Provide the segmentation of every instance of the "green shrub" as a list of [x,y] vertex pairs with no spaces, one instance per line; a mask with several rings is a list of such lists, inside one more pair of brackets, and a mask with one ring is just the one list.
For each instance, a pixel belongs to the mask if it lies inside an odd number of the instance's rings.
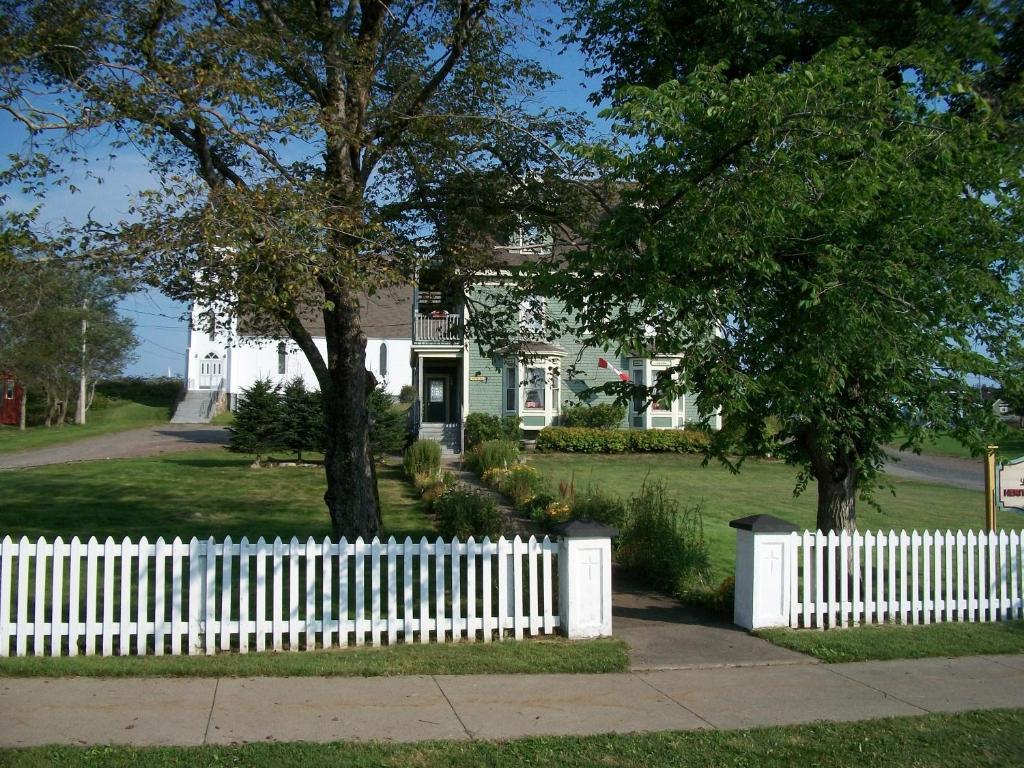
[[699,453],[705,450],[710,443],[711,435],[706,431],[691,429],[683,430],[635,430],[630,432],[630,450],[636,452],[660,452]]
[[544,486],[543,480],[535,468],[522,464],[516,464],[503,474],[498,483],[498,490],[509,499],[517,510],[525,510],[530,501],[543,490]]
[[479,493],[465,488],[456,488],[446,493],[433,503],[433,509],[441,536],[446,539],[455,537],[464,540],[471,536],[478,539],[486,536],[495,539],[502,535],[503,519],[493,502]]
[[707,548],[703,537],[702,514],[699,506],[680,506],[679,502],[668,495],[664,484],[657,482],[644,483],[638,493],[629,499],[625,520],[620,532],[617,560],[639,580],[649,587],[672,594],[684,591],[689,583],[705,575],[709,562]]
[[408,412],[395,406],[393,396],[386,392],[382,383],[371,391],[367,399],[367,406],[371,417],[370,440],[372,449],[375,455],[400,453],[410,440],[410,425]]
[[489,469],[505,467],[510,467],[517,462],[518,452],[518,443],[502,440],[484,441],[465,452],[463,462],[466,468],[480,477]]
[[423,476],[433,479],[440,477],[441,451],[440,444],[430,440],[415,440],[404,453],[403,466],[408,477],[415,482],[418,476]]
[[252,386],[241,390],[241,399],[236,407],[234,421],[227,431],[230,435],[229,450],[236,452],[255,454],[257,466],[269,451],[282,446],[280,387],[267,377],[254,382]]
[[583,427],[601,429],[614,429],[622,426],[626,415],[625,406],[609,403],[600,403],[592,405],[583,404],[563,407],[560,417],[560,425],[567,427]]
[[440,480],[433,480],[424,485],[420,492],[421,499],[429,505],[442,497],[447,490],[445,484]]
[[735,583],[734,577],[728,576],[716,587],[702,583],[687,585],[682,589],[677,591],[675,596],[686,604],[701,609],[716,619],[732,622],[734,614],[734,605]]
[[520,437],[520,417],[512,415],[501,418],[495,415],[483,413],[471,413],[464,419],[464,431],[466,447],[471,448],[485,441],[498,440],[518,441]]
[[411,403],[415,401],[416,389],[411,385],[407,384],[402,386],[398,398],[400,403]]
[[597,488],[591,487],[582,493],[578,493],[571,499],[571,518],[576,519],[587,519],[618,528],[623,528],[627,513],[626,506],[622,500]]
[[537,442],[537,451],[546,451],[589,453],[620,453],[629,450],[630,431],[624,430],[607,430],[584,427],[546,427],[539,432]]
[[704,430],[613,430],[584,427],[547,427],[538,433],[537,450],[543,451],[587,453],[657,452],[700,453],[709,445],[711,436]]

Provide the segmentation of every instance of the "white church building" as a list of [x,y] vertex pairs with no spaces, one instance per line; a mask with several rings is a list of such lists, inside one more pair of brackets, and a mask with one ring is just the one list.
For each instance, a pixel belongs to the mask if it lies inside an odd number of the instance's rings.
[[[186,397],[179,403],[172,421],[178,423],[205,423],[220,411],[234,406],[242,392],[260,379],[267,378],[283,387],[290,380],[300,376],[308,389],[318,389],[319,385],[310,365],[297,345],[289,339],[278,339],[251,334],[237,317],[209,328],[207,307],[195,302],[191,310],[188,347],[186,351]],[[361,296],[361,326],[367,338],[365,365],[393,396],[397,396],[403,387],[414,383],[411,365],[413,288],[397,287],[372,296]],[[323,326],[314,321],[306,324],[322,354],[326,357],[326,340]]]

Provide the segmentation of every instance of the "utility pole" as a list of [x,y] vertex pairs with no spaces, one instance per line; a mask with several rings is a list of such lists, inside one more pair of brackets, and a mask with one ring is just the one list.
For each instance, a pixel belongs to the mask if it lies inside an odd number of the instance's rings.
[[82,305],[81,334],[81,354],[79,384],[79,392],[76,413],[76,423],[83,426],[86,422],[87,370],[87,336],[88,322],[87,318],[88,306],[88,298],[84,298]]

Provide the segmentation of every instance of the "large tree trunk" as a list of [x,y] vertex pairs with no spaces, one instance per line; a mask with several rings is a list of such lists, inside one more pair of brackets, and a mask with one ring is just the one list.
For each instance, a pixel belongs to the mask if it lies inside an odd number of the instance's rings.
[[23,385],[20,405],[19,424],[19,431],[26,431],[27,398],[27,388]]
[[804,446],[811,463],[812,472],[816,480],[818,494],[817,513],[817,529],[826,532],[833,531],[838,533],[844,530],[852,534],[856,527],[856,514],[857,468],[855,455],[848,452],[828,452],[823,450],[817,439],[814,430],[809,428],[802,435]]
[[333,344],[328,342],[330,386],[323,389],[325,428],[325,455],[324,462],[327,485],[324,499],[329,511],[335,536],[371,538],[380,534],[381,527],[375,474],[369,434],[369,414],[366,403],[367,373],[365,369],[365,341],[358,327],[344,322]]
[[844,530],[851,533],[856,529],[856,482],[857,472],[856,467],[849,457],[843,457],[838,461],[829,461],[830,468],[822,474],[815,473],[818,493],[817,514],[817,528],[823,532],[834,531],[838,533]]

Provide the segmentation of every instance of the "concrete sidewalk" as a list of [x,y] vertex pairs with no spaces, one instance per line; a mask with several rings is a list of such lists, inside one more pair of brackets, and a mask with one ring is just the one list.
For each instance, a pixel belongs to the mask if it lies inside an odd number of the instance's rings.
[[565,735],[687,729],[731,729],[822,721],[840,721],[976,709],[1024,707],[1024,656],[991,656],[829,665],[793,665],[664,670],[601,675],[512,675],[369,678],[144,679],[36,678],[0,678],[0,747],[52,744],[200,745],[264,741],[326,741],[349,740],[414,741],[433,739],[505,739],[541,735]]

